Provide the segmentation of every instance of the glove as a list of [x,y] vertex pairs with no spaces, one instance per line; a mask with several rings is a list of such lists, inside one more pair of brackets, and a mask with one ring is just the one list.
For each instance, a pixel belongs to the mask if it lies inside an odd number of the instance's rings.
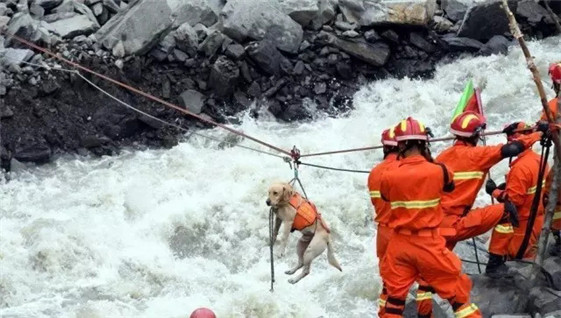
[[505,212],[509,215],[509,220],[513,227],[519,227],[519,218],[516,206],[511,202],[507,199],[504,203],[504,208]]
[[490,179],[486,182],[485,189],[486,193],[490,195],[497,189],[497,186],[495,182],[491,179]]
[[547,134],[549,131],[550,126],[548,122],[544,121],[539,121],[536,125],[536,130],[541,132],[545,134]]
[[519,122],[514,122],[516,123],[512,123],[503,129],[502,132],[508,135],[509,136],[515,133],[515,132],[518,128],[519,124]]
[[505,190],[506,188],[506,183],[502,182],[504,183],[502,183],[496,187],[498,188],[496,189]]

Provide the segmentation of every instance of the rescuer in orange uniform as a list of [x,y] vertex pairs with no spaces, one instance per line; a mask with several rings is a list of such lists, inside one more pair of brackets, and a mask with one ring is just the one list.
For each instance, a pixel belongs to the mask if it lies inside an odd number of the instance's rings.
[[442,206],[445,216],[441,226],[449,249],[453,249],[457,242],[486,233],[498,224],[511,223],[518,224],[516,207],[509,202],[491,205],[483,208],[471,209],[479,191],[483,185],[490,168],[505,158],[516,156],[540,140],[541,134],[524,135],[518,139],[506,144],[501,144],[493,146],[477,146],[480,136],[486,125],[485,120],[481,115],[474,112],[468,111],[459,115],[452,121],[450,131],[457,137],[453,146],[445,150],[436,158],[437,162],[443,163],[454,172],[455,191],[442,195]]
[[[553,87],[556,97],[549,101],[548,105],[554,119],[558,118],[559,114],[557,113],[557,109],[561,92],[561,61],[550,65],[549,70],[549,75],[551,76]],[[557,197],[558,199],[553,218],[551,228],[555,241],[552,250],[553,254],[561,256],[561,237],[560,233],[561,227],[561,187],[559,187],[559,191]],[[550,191],[553,180],[553,171],[551,171],[547,178],[546,185],[544,192],[544,206],[547,206]],[[541,120],[547,120],[545,113],[542,113]]]
[[[514,258],[522,244],[528,221],[533,200],[536,192],[540,165],[540,156],[530,148],[521,153],[510,165],[511,169],[506,177],[506,183],[498,187],[493,180],[488,180],[486,186],[486,192],[496,198],[499,202],[510,201],[515,205],[518,211],[520,226],[515,228],[510,224],[500,224],[496,226],[492,233],[489,250],[490,254],[486,272],[490,275],[504,273],[507,269],[504,263],[507,258]],[[536,251],[536,245],[543,222],[544,212],[543,205],[539,204],[536,218],[528,245],[522,258],[534,258]],[[521,134],[527,134],[532,132],[531,126],[521,123],[515,123],[505,129],[509,139],[517,138]],[[548,123],[537,125],[540,131],[548,131]]]
[[[370,173],[368,179],[368,185],[371,201],[375,209],[376,214],[374,219],[377,224],[376,249],[380,266],[386,251],[388,243],[393,230],[388,226],[391,209],[389,202],[382,200],[380,193],[381,176],[383,172],[389,171],[397,166],[398,144],[395,138],[394,128],[385,130],[382,134],[381,141],[383,146],[384,160],[373,168]],[[430,317],[432,312],[432,288],[428,286],[421,281],[417,290],[418,317]],[[387,297],[387,291],[384,283],[379,302],[379,310],[378,314],[380,317],[384,314]]]
[[454,190],[453,174],[442,164],[433,163],[428,148],[428,139],[427,130],[420,122],[408,117],[394,128],[399,149],[399,163],[395,168],[383,173],[380,188],[381,197],[390,203],[391,213],[388,225],[394,230],[388,245],[392,247],[387,250],[381,268],[382,277],[384,277],[388,293],[385,311],[382,317],[402,317],[406,298],[410,287],[419,276],[426,281],[442,297],[451,303],[457,318],[472,317],[482,317],[478,307],[470,302],[471,281],[466,275],[461,273],[461,262],[455,254],[446,248],[446,242],[439,233],[438,228],[444,216],[440,202],[443,193]]

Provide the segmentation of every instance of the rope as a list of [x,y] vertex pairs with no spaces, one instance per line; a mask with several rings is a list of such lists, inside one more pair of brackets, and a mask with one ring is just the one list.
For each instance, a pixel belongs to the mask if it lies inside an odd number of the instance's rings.
[[345,172],[359,173],[368,174],[370,173],[370,171],[362,170],[358,170],[339,168],[331,167],[313,164],[300,162],[300,165],[308,166],[316,168],[329,170]]
[[166,101],[126,84],[107,76],[92,70],[77,63],[62,57],[44,48],[15,35],[4,32],[8,36],[29,47],[37,50],[81,70],[103,79],[128,90],[156,102],[173,109],[204,122],[221,128],[235,134],[249,139],[255,142],[274,150],[290,156],[290,152],[287,151],[268,143],[248,135],[240,131],[229,127],[223,124],[221,124],[189,111],[181,107]]
[[274,274],[274,255],[273,251],[274,239],[274,213],[273,208],[270,208],[269,219],[269,228],[270,250],[270,254],[271,276],[271,287],[270,292],[274,292],[274,286],[273,286],[275,281]]

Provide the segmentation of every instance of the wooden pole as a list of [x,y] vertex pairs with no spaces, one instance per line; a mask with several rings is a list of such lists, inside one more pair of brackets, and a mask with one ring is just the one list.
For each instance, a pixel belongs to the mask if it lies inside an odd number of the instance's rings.
[[[532,73],[534,81],[537,87],[543,109],[547,119],[552,124],[555,122],[548,105],[547,99],[544,88],[542,84],[539,72],[535,64],[532,56],[526,44],[514,15],[509,8],[507,0],[502,0],[503,6],[508,19],[512,35],[517,39],[524,54],[528,67]],[[555,151],[557,158],[561,158],[561,144],[559,135],[553,133],[552,138],[555,147]]]
[[[537,259],[536,257],[536,263],[541,266],[546,257],[549,236],[551,231],[551,225],[557,204],[559,192],[559,188],[561,185],[561,162],[560,157],[556,157],[553,169],[553,179],[549,194],[549,202],[546,211],[544,224],[539,238]],[[558,96],[557,113],[561,115],[561,96]],[[561,116],[558,116],[557,123],[561,124]],[[561,132],[559,136],[561,139]]]

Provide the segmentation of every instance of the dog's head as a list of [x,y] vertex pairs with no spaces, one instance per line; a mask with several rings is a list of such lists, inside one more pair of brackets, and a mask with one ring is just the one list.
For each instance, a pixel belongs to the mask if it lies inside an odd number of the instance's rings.
[[287,183],[273,183],[269,188],[268,193],[268,197],[266,201],[267,206],[275,207],[275,208],[280,206],[284,204],[288,204],[294,192],[292,186]]

